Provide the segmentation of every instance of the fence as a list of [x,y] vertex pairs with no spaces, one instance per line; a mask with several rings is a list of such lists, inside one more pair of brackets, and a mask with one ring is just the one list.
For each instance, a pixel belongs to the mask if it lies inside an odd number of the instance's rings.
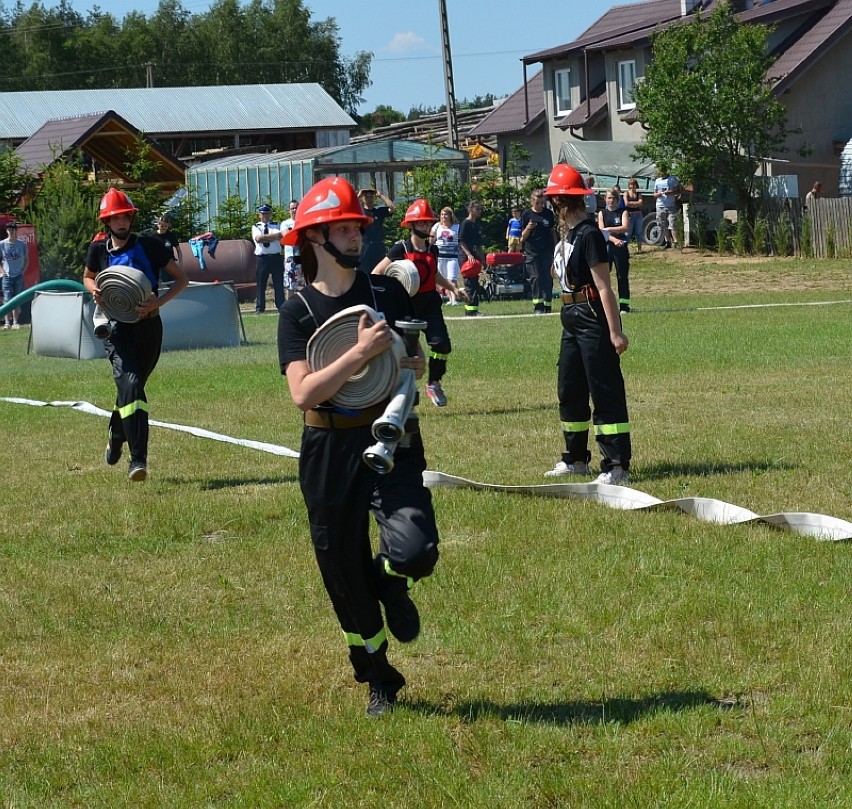
[[[807,207],[802,199],[765,198],[760,201],[758,215],[767,223],[768,241],[774,253],[786,252],[779,249],[779,245],[787,242],[794,255],[801,255],[804,249],[817,258],[831,258],[852,256],[852,198],[822,198],[814,200]],[[809,244],[803,244],[803,222],[807,216],[810,220]]]

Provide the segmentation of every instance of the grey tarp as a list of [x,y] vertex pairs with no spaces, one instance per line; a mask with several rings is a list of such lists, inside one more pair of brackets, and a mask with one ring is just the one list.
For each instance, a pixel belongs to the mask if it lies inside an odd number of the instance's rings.
[[639,183],[639,191],[652,192],[657,173],[655,164],[646,160],[636,160],[631,156],[637,144],[623,142],[601,141],[563,141],[560,146],[559,161],[569,164],[585,175],[592,174],[596,178],[595,187],[599,189],[608,188],[617,184],[625,191],[628,178],[636,177]]

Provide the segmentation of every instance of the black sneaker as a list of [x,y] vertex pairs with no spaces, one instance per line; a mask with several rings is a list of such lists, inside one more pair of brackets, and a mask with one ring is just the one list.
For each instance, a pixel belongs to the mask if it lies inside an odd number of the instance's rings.
[[129,468],[129,479],[134,482],[140,482],[145,480],[147,476],[147,470],[145,462],[139,461],[132,461]]
[[105,460],[106,464],[112,466],[117,464],[122,456],[122,444],[110,441],[107,446],[105,452]]
[[384,606],[387,626],[391,634],[401,643],[409,643],[415,640],[420,632],[420,617],[416,606],[405,589],[389,595],[384,595],[381,599]]
[[388,693],[377,687],[371,686],[366,711],[368,717],[378,718],[388,713],[392,713],[396,703],[396,694]]

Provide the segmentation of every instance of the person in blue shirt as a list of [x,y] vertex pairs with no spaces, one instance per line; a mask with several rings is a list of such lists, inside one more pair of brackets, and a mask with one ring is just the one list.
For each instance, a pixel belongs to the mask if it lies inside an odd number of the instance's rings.
[[506,235],[509,252],[521,252],[521,236],[523,228],[521,221],[522,211],[519,206],[513,206],[511,210],[511,216],[509,220]]

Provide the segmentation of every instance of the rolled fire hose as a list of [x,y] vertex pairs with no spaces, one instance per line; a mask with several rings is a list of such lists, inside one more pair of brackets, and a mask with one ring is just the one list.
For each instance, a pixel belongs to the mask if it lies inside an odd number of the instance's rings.
[[[391,349],[371,359],[353,374],[330,399],[333,404],[345,409],[363,409],[379,403],[390,397],[396,389],[399,375],[399,361],[406,354],[403,340],[392,330],[393,340]],[[326,321],[311,337],[307,346],[307,361],[310,369],[314,371],[327,367],[357,343],[357,330],[362,314],[366,313],[372,324],[383,319],[374,309],[365,305],[358,305],[343,310]]]
[[136,323],[141,317],[135,309],[151,297],[152,287],[150,282],[143,272],[129,267],[119,269],[106,268],[97,275],[95,281],[100,293],[101,302],[99,307],[107,319],[125,323]]
[[385,275],[396,278],[404,286],[410,297],[414,297],[418,293],[420,282],[419,273],[416,266],[413,261],[406,259],[392,261],[385,271]]

